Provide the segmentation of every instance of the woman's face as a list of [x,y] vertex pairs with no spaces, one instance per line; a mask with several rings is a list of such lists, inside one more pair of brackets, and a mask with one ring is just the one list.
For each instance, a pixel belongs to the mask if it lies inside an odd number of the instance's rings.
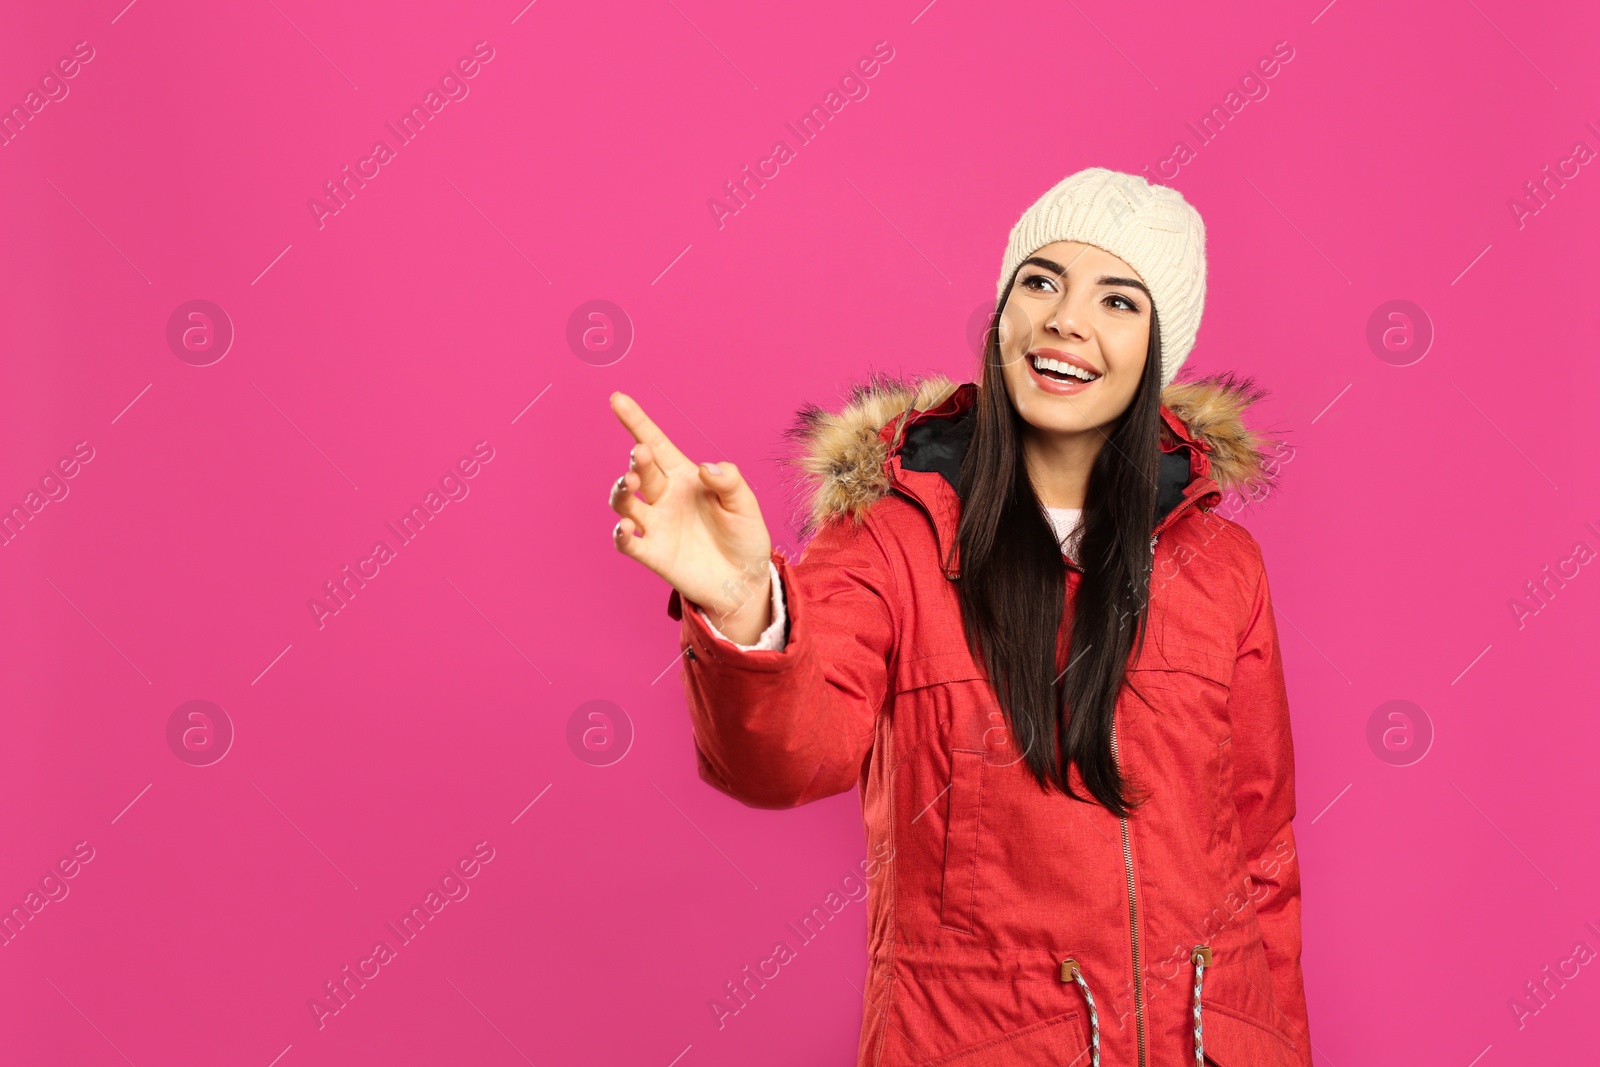
[[[1062,241],[1043,246],[1021,264],[1001,315],[999,335],[1003,377],[1012,402],[1024,421],[1037,430],[1069,435],[1105,429],[1128,409],[1144,374],[1150,335],[1152,300],[1138,274],[1121,259],[1093,245]],[[1036,356],[1080,367],[1091,381],[1037,365]]]

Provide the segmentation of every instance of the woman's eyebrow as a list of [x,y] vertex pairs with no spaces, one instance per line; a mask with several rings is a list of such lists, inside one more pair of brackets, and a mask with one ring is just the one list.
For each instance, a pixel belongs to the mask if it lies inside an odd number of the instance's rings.
[[[1096,280],[1096,284],[1104,286],[1124,286],[1134,288],[1143,292],[1148,296],[1151,295],[1147,287],[1137,279],[1124,278],[1112,276],[1102,276]],[[1067,269],[1052,261],[1042,257],[1031,257],[1023,261],[1024,266],[1031,264],[1050,271],[1058,276],[1064,276]]]

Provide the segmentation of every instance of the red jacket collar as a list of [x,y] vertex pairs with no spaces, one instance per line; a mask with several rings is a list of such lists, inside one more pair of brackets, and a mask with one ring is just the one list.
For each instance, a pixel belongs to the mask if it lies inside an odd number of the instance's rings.
[[[958,386],[949,397],[929,409],[914,412],[902,419],[892,419],[880,429],[879,436],[889,447],[884,466],[891,487],[919,503],[932,519],[947,577],[954,579],[960,577],[958,530],[961,502],[951,483],[939,472],[907,469],[902,465],[901,456],[907,430],[929,419],[958,419],[976,404],[978,383],[969,382]],[[1221,487],[1211,476],[1210,446],[1195,434],[1163,403],[1159,413],[1169,433],[1162,435],[1161,450],[1168,453],[1188,447],[1191,474],[1181,501],[1157,522],[1157,535],[1192,506],[1212,507],[1221,500]]]

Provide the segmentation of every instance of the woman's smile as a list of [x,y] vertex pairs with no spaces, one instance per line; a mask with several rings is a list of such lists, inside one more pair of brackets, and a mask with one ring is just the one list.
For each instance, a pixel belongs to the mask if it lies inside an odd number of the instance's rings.
[[1040,348],[1032,351],[1025,358],[1033,383],[1042,391],[1056,395],[1073,396],[1083,392],[1104,376],[1091,365],[1086,359],[1058,349]]

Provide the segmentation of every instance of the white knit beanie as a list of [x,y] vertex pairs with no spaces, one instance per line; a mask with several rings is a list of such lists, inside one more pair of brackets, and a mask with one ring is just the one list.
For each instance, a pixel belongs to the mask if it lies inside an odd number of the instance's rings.
[[1169,385],[1194,346],[1204,302],[1206,273],[1204,228],[1200,215],[1175,189],[1150,183],[1136,175],[1095,167],[1072,174],[1050,189],[1022,215],[1010,232],[997,289],[997,302],[1004,296],[1020,263],[1044,246],[1062,240],[1094,245],[1129,263],[1147,285],[1159,316],[1162,356],[1161,387]]

